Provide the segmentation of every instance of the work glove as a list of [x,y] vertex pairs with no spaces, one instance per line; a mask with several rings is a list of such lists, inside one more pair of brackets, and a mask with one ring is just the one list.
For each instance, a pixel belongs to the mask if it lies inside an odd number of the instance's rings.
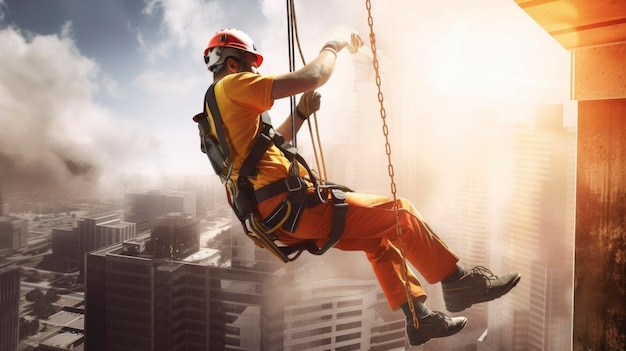
[[321,101],[321,94],[316,91],[308,91],[303,93],[297,105],[296,112],[299,118],[305,120],[312,114],[320,109]]
[[361,47],[365,44],[357,32],[352,32],[351,34],[351,38],[350,43],[347,44],[348,51],[353,54],[357,53],[360,47]]
[[361,47],[365,44],[357,32],[352,32],[349,41],[343,40],[333,40],[326,42],[322,49],[322,50],[330,50],[336,54],[342,50],[343,48],[347,48],[350,53],[354,54],[358,52],[360,47]]

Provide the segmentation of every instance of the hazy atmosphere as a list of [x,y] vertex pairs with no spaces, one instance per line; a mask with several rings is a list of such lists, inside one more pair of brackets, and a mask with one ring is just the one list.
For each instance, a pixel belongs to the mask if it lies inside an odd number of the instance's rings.
[[[398,195],[411,200],[437,233],[461,256],[464,264],[519,271],[524,278],[508,298],[468,311],[472,323],[460,338],[429,344],[436,350],[487,342],[489,349],[528,349],[530,344],[551,341],[555,351],[571,347],[571,316],[577,104],[570,99],[570,55],[513,1],[492,0],[370,1]],[[133,194],[131,207],[120,205],[128,191],[161,189],[189,191],[181,208],[192,208],[202,234],[200,248],[215,255],[220,264],[236,257],[256,265],[254,249],[225,204],[224,191],[200,147],[194,115],[201,111],[205,90],[213,80],[201,57],[209,39],[220,29],[234,27],[249,33],[264,58],[260,73],[275,74],[288,71],[286,2],[273,0],[46,0],[0,0],[0,205],[0,209],[29,221],[28,241],[19,249],[31,266],[37,266],[31,259],[33,238],[48,251],[52,229],[59,238],[87,236],[88,226],[80,217],[100,209],[113,210],[102,219],[136,228],[131,216],[151,212],[157,193]],[[366,44],[356,55],[341,51],[332,77],[320,90],[323,102],[317,115],[330,180],[365,192],[389,195],[388,167],[369,39],[368,13],[365,0],[295,0],[298,32],[305,60],[311,60],[329,39],[346,39],[356,30]],[[332,251],[321,257],[304,254],[297,264],[282,265],[275,277],[288,287],[275,294],[291,298],[291,302],[271,301],[270,308],[298,310],[336,293],[363,296],[364,305],[373,320],[389,322],[369,265],[363,254]],[[3,204],[24,196],[37,196],[49,193],[61,198],[90,197],[105,205],[79,202],[42,214]],[[245,304],[229,322],[259,350],[259,321],[268,306]],[[227,293],[245,287],[254,299],[261,289],[246,275],[216,284]],[[277,100],[270,112],[276,125],[289,113],[289,99]],[[82,277],[87,246],[82,244],[70,273]],[[312,149],[305,127],[298,139],[299,150],[310,160]],[[430,308],[442,310],[440,290],[428,288]],[[539,334],[528,321],[532,319],[546,324]],[[53,228],[57,220],[72,224],[73,229]],[[285,323],[285,334],[295,331],[305,339],[309,337]],[[57,256],[65,255],[63,241],[57,241]],[[105,258],[105,244],[92,246]],[[404,321],[400,319],[399,339],[404,340]],[[42,209],[43,205],[33,201],[23,206]],[[299,270],[314,278],[305,282]]]
[[[208,173],[210,168],[199,150],[195,124],[189,119],[200,109],[203,92],[212,79],[202,60],[202,52],[211,35],[223,27],[236,27],[250,33],[265,58],[261,73],[276,73],[288,70],[285,4],[279,1],[61,1],[2,0],[0,4],[0,109],[0,175],[5,191],[20,185],[51,187],[67,186],[76,181],[95,187],[119,185],[119,175],[136,173],[158,177],[164,174]],[[393,43],[379,42],[386,60],[392,60],[394,72],[408,71],[412,75],[396,82],[383,75],[383,83],[392,97],[407,89],[413,92],[418,116],[393,115],[393,119],[424,118],[432,130],[425,134],[438,140],[441,126],[465,127],[471,109],[484,107],[495,110],[502,119],[525,121],[534,113],[535,104],[560,102],[568,99],[569,55],[512,2],[489,0],[467,2],[450,0],[434,2],[398,1],[392,5],[373,2],[374,25],[380,40],[393,38]],[[324,0],[313,2],[296,2],[300,38],[306,58],[311,58],[328,39],[346,37],[356,29],[367,42],[368,32],[365,3],[361,1]],[[343,137],[341,117],[354,110],[352,98],[347,92],[358,73],[350,69],[355,58],[347,53],[342,53],[336,72],[327,85],[322,88],[323,100],[319,117],[324,141],[333,142]],[[377,109],[374,104],[371,114],[359,115],[359,121],[378,127]],[[286,115],[288,101],[277,101],[272,114],[278,121]],[[369,80],[355,83],[373,85],[371,68],[360,66]],[[358,96],[359,101],[375,100],[376,96]]]

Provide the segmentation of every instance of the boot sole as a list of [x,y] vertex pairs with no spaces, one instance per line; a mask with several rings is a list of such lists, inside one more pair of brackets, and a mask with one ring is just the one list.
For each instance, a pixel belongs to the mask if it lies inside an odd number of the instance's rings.
[[453,330],[450,334],[443,336],[427,337],[429,338],[422,339],[415,341],[415,339],[412,343],[409,339],[409,344],[412,346],[417,346],[422,345],[434,338],[438,338],[451,336],[458,333],[459,332],[467,325],[467,319],[465,319],[461,325],[457,328]]
[[472,300],[467,300],[463,302],[465,303],[459,304],[449,304],[451,305],[446,304],[447,311],[454,313],[463,311],[468,308],[475,304],[485,302],[491,301],[500,297],[507,293],[518,284],[522,277],[518,274],[514,280],[512,280],[510,284],[502,291],[495,295],[489,295],[481,298],[477,298]]

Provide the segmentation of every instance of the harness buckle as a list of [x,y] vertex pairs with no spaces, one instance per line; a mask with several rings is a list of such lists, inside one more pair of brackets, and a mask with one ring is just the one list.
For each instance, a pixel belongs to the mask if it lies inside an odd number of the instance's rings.
[[342,203],[344,203],[346,199],[346,195],[344,191],[340,189],[335,188],[331,188],[331,194],[335,204]]
[[315,189],[315,193],[317,197],[315,202],[319,201],[319,203],[327,203],[327,200],[323,194],[323,191],[327,188],[320,186],[316,186]]
[[286,187],[289,192],[290,193],[298,191],[302,189],[302,181],[299,177],[293,176],[289,176],[284,179]]

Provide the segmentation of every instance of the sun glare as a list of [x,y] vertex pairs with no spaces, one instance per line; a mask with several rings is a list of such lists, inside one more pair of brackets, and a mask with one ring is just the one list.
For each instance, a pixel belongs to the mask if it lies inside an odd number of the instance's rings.
[[509,13],[502,11],[498,20],[488,26],[480,24],[481,18],[461,20],[450,27],[442,30],[437,46],[433,49],[430,61],[429,79],[437,92],[451,99],[459,99],[479,105],[500,102],[536,100],[540,103],[550,98],[559,99],[567,98],[569,87],[569,54],[563,49],[547,34],[536,30],[536,24],[529,18],[517,16],[517,13]]

